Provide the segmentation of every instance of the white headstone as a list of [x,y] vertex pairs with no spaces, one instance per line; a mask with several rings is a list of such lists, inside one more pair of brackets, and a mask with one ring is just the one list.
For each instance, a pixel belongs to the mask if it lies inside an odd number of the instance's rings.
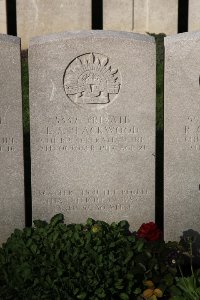
[[200,1],[198,0],[189,0],[189,6],[188,23],[188,31],[200,31]]
[[101,219],[109,222],[117,220],[127,219],[133,228],[137,228],[143,222],[154,219],[155,203],[154,191],[155,187],[155,43],[152,37],[130,33],[98,31],[66,33],[38,38],[32,40],[29,51],[31,136],[32,169],[33,218],[49,219],[56,213],[63,212],[67,222],[83,222],[89,217],[96,219]]
[[1,168],[0,189],[0,244],[5,241],[14,230],[16,228],[21,228],[25,226],[25,213],[24,190],[24,179],[23,156],[23,144],[22,121],[22,107],[21,84],[20,42],[20,38],[4,35],[0,35],[0,94],[0,164]]
[[7,33],[7,23],[6,8],[6,0],[0,0],[0,33]]
[[133,29],[135,32],[139,32],[144,33],[148,32],[148,4],[147,0],[134,0],[134,8],[133,25]]
[[30,38],[50,33],[54,33],[69,30],[86,30],[91,29],[91,20],[92,16],[91,7],[91,0],[54,0],[56,1],[48,0],[17,0],[17,34],[21,37],[22,41],[22,48],[28,48]]
[[178,0],[148,0],[148,7],[147,26],[148,32],[157,34],[160,33],[164,33],[167,35],[176,34],[178,31]]
[[164,189],[165,201],[164,209],[165,229],[165,238],[168,240],[178,240],[183,231],[190,229],[200,231],[200,178],[199,174],[200,166],[200,162],[199,158],[200,152],[200,74],[200,58],[199,54],[200,50],[200,33],[185,33],[174,36],[165,38],[165,130],[164,134],[165,138],[165,172],[164,181],[165,185]]
[[104,0],[103,3],[103,29],[106,30],[115,30],[128,31],[132,31],[133,29],[133,11],[134,7],[133,0],[122,0],[124,1],[118,0]]
[[122,0],[104,0],[104,15],[103,19],[104,25],[104,29],[114,30],[131,31],[143,33],[164,33],[168,35],[177,33],[178,29],[178,0]]

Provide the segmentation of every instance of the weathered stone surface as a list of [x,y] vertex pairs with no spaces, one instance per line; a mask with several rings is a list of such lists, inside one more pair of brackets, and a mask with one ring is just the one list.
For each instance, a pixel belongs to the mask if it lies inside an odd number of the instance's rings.
[[152,33],[164,33],[168,35],[177,33],[178,27],[178,0],[125,0],[104,0],[104,29],[117,30],[131,31],[143,33],[149,32]]
[[133,29],[133,10],[134,6],[132,0],[122,0],[124,1],[118,0],[104,0],[103,5],[103,28],[106,30],[113,30],[132,31]]
[[0,0],[0,33],[7,33],[7,24],[6,9],[6,0]]
[[23,161],[22,122],[22,108],[21,85],[20,43],[20,39],[18,38],[5,35],[0,35],[0,86],[1,86],[0,93],[0,167],[1,165],[0,194],[0,243],[5,242],[12,231],[16,228],[22,228],[25,224],[24,181]]
[[189,6],[188,23],[188,31],[199,31],[200,29],[200,16],[199,18],[200,12],[200,1],[198,0],[190,0],[189,2]]
[[109,221],[127,219],[135,229],[143,222],[154,219],[154,167],[155,160],[154,153],[155,131],[155,43],[152,37],[130,33],[92,31],[82,32],[66,33],[33,39],[30,45],[29,54],[30,82],[30,105],[32,164],[33,218],[49,219],[54,214],[60,212],[64,213],[67,222],[83,222],[89,217]]
[[199,176],[200,162],[199,158],[200,148],[200,136],[199,132],[200,126],[200,107],[199,103],[200,89],[199,83],[200,73],[199,67],[200,63],[200,58],[199,54],[200,48],[200,33],[186,33],[175,36],[165,38],[165,51],[166,55],[165,60],[165,182],[165,189],[164,187],[165,201],[164,209],[165,217],[165,239],[172,240],[178,239],[182,232],[191,229],[196,231],[200,231],[200,180]]
[[148,7],[147,26],[148,32],[155,33],[164,33],[168,35],[174,34],[178,32],[178,0],[149,0]]
[[144,33],[148,31],[148,4],[147,0],[134,0],[134,9],[133,24],[133,29],[135,32],[139,32]]
[[50,33],[54,33],[69,30],[86,30],[91,29],[91,0],[58,0],[54,1],[50,0],[17,0],[17,30],[18,36],[20,36],[22,40],[22,48],[27,48],[29,43],[30,38]]

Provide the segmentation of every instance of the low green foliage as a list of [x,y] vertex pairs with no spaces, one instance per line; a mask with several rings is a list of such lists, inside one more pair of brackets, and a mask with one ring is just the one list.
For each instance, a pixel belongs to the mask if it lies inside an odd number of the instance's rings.
[[171,288],[171,294],[175,296],[171,297],[171,300],[199,300],[200,298],[200,268],[195,274],[189,277],[186,277],[176,278],[176,285]]
[[195,237],[189,236],[184,238],[183,236],[180,243],[180,247],[182,247],[182,251],[183,255],[189,258],[190,262],[190,264],[191,276],[188,277],[184,276],[183,272],[180,265],[178,266],[180,271],[181,277],[177,278],[176,279],[175,285],[171,287],[171,293],[172,297],[171,300],[199,300],[200,298],[200,268],[199,268],[194,272],[193,262],[193,258],[196,258],[193,254],[193,248],[195,241]]
[[129,231],[129,224],[125,221],[109,225],[105,222],[88,219],[87,224],[75,224],[65,225],[62,214],[58,214],[52,218],[49,224],[44,221],[34,221],[34,227],[26,228],[22,231],[16,229],[0,250],[0,299],[25,299],[29,300],[34,299],[62,299],[73,300],[77,299],[96,300],[100,299],[115,300],[141,299],[141,295],[144,288],[143,281],[150,278],[164,290],[172,285],[176,274],[176,268],[172,267],[167,261],[170,252],[175,249],[173,244],[162,242],[146,242],[145,240],[137,238],[136,234]]

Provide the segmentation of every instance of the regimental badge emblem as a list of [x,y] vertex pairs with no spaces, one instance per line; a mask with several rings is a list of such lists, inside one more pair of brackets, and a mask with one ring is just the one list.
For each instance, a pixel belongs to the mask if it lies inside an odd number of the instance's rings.
[[65,71],[64,78],[64,86],[65,92],[69,99],[75,103],[81,106],[86,106],[92,108],[98,108],[102,107],[106,104],[110,103],[116,98],[119,93],[121,85],[121,76],[118,68],[112,67],[109,61],[109,58],[103,55],[94,53],[89,53],[77,57],[68,65]]

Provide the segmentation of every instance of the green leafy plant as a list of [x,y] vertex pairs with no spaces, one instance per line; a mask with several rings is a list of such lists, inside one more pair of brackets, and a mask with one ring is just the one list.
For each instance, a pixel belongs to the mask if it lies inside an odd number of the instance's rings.
[[[181,277],[176,278],[176,284],[171,289],[172,296],[171,300],[199,300],[200,298],[200,269],[197,269],[196,273],[195,271],[194,273],[193,262],[193,249],[192,245],[194,241],[192,237],[188,237],[187,239],[182,239],[181,243],[180,243],[183,248],[182,250],[183,254],[189,258],[190,264],[191,276],[187,277],[183,275],[182,269],[180,265],[178,265],[181,276]],[[185,247],[186,249],[188,251],[185,251]]]
[[101,299],[110,300],[154,300],[158,299],[187,300],[200,300],[200,270],[196,270],[191,266],[192,277],[183,277],[181,266],[187,256],[192,264],[192,244],[185,248],[184,243],[171,242],[165,243],[162,238],[162,233],[153,222],[143,224],[137,232],[130,232],[128,222],[123,221],[109,225],[105,222],[88,219],[86,224],[64,224],[64,218],[61,213],[53,217],[49,223],[39,220],[34,221],[34,226],[23,230],[16,229],[0,250],[0,299],[4,300],[11,299],[21,300],[42,299],[61,299],[74,300],[78,299],[95,300]]
[[176,290],[175,288],[171,291],[176,295],[171,298],[173,300],[199,300],[200,298],[200,270],[195,274],[194,274],[189,277],[185,277],[177,278],[176,281]]
[[96,300],[101,299],[116,300],[120,299],[125,300],[142,299],[142,292],[144,288],[143,281],[151,277],[157,287],[161,285],[164,289],[172,284],[176,273],[176,269],[165,265],[165,260],[172,248],[171,245],[165,244],[164,241],[154,241],[148,242],[143,238],[139,238],[136,233],[129,232],[129,224],[125,221],[109,224],[91,219],[87,220],[86,224],[64,224],[64,218],[62,214],[58,214],[51,219],[50,223],[43,221],[34,221],[34,226],[23,230],[15,230],[14,232],[0,250],[0,299],[66,299],[70,300],[81,299],[87,299]]

